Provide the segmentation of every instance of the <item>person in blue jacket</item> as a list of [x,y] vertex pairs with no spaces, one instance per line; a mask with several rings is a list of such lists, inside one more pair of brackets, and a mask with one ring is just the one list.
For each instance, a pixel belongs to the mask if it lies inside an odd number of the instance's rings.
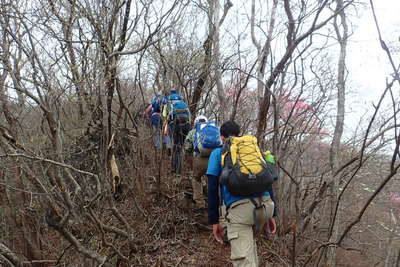
[[[221,203],[219,197],[221,197],[226,208],[226,212],[225,216],[226,222],[226,238],[231,246],[231,260],[234,267],[258,267],[258,261],[256,245],[253,233],[253,228],[256,224],[254,201],[252,201],[255,197],[260,198],[260,196],[254,196],[238,197],[231,194],[224,185],[219,185],[219,177],[222,171],[221,159],[222,153],[222,148],[216,148],[211,154],[208,163],[207,173],[208,181],[208,223],[212,225],[213,235],[216,241],[223,244],[224,234],[223,228],[220,222],[220,217],[219,208]],[[274,234],[276,230],[275,215],[274,193],[271,186],[269,190],[263,193],[261,199],[261,203],[265,208],[264,214],[270,233]],[[240,127],[235,121],[227,121],[221,125],[220,130],[221,139],[225,143],[229,137],[239,136],[240,132]]]
[[162,123],[160,111],[160,107],[155,107],[152,112],[150,120],[153,130],[153,142],[156,149],[159,150],[161,149],[161,127]]

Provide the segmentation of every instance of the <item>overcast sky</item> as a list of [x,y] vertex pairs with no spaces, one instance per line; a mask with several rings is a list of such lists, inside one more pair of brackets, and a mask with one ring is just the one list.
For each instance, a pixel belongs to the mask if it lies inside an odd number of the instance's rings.
[[[347,64],[349,72],[348,85],[350,90],[354,92],[350,94],[347,103],[350,104],[347,109],[346,124],[348,128],[353,128],[358,122],[365,109],[372,110],[372,103],[377,103],[378,99],[385,88],[386,77],[390,77],[393,72],[390,66],[388,58],[386,54],[380,46],[377,32],[371,9],[369,6],[364,9],[358,9],[359,18],[353,17],[352,19],[354,26],[354,34],[351,38],[348,48],[348,60]],[[390,46],[397,46],[400,50],[400,0],[375,0],[374,4],[383,39]],[[399,64],[399,51],[394,55],[395,63]],[[397,96],[399,94],[397,89]]]

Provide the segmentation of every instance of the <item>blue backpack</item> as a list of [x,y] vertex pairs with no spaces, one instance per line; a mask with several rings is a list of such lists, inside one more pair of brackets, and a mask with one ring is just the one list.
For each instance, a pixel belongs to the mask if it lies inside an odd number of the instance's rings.
[[198,146],[199,142],[199,133],[207,124],[207,122],[198,122],[198,124],[197,122],[195,126],[194,143],[193,141],[194,150],[197,152],[199,152]]
[[165,103],[165,99],[163,95],[156,95],[152,100],[151,104],[152,106],[152,110],[154,110],[152,111],[161,110],[162,105],[166,104]]
[[171,110],[170,114],[172,118],[173,121],[185,122],[189,122],[190,120],[190,112],[188,106],[185,102],[181,100],[177,100],[177,101],[171,103]]
[[196,126],[196,131],[195,135],[194,142],[195,151],[200,153],[201,156],[208,156],[211,154],[212,150],[222,145],[222,141],[220,137],[220,132],[219,127],[217,127],[215,122],[211,121],[207,123],[197,123]]
[[180,94],[176,93],[169,95],[169,99],[171,102],[172,103],[177,100],[183,100],[183,98]]

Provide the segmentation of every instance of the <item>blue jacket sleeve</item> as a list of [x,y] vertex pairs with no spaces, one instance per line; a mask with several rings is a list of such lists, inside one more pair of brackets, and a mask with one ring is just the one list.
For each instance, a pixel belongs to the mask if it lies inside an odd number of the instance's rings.
[[208,222],[210,225],[219,223],[219,202],[220,204],[218,191],[219,187],[219,181],[217,176],[207,174],[208,180]]

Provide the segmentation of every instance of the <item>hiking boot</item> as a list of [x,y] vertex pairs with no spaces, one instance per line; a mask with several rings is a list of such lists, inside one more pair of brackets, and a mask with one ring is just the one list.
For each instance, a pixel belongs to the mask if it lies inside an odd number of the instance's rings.
[[194,179],[192,179],[191,182],[192,182],[193,194],[193,199],[196,204],[196,207],[201,208],[205,208],[205,202],[203,194],[202,186],[201,182],[199,182]]

